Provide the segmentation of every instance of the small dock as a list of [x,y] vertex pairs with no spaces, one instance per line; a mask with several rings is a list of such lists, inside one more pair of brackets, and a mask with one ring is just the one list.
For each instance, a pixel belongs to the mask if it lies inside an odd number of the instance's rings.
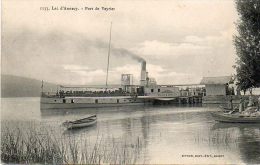
[[139,96],[139,98],[141,98],[145,100],[145,102],[153,102],[153,104],[157,105],[174,104],[201,104],[202,102],[202,96],[186,96],[170,97],[159,97],[143,96]]
[[195,104],[202,103],[202,96],[187,96],[183,97],[179,97],[178,99],[178,103],[181,104]]

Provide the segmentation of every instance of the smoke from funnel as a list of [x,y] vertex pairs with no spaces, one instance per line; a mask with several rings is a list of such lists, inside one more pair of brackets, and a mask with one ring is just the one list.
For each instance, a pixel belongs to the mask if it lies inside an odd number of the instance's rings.
[[118,56],[130,57],[131,58],[138,61],[138,62],[142,62],[145,61],[143,58],[125,49],[121,48],[112,48],[112,54]]
[[[116,48],[112,46],[114,45],[111,45],[111,55],[116,56],[125,57],[129,57],[136,61],[141,62],[146,61],[143,58],[133,53],[128,50],[121,48]],[[108,46],[107,43],[104,42],[99,40],[97,40],[94,42],[96,47],[104,49],[107,49]],[[94,44],[92,43],[87,43],[90,44]]]
[[125,49],[119,48],[113,48],[112,50],[112,54],[116,56],[130,57],[131,58],[138,61],[139,62],[141,62],[141,75],[140,84],[141,86],[145,86],[148,72],[146,72],[146,61],[141,57]]

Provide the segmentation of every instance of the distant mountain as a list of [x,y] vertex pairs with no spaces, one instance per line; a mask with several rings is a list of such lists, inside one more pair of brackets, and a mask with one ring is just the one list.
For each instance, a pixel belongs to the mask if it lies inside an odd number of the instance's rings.
[[[41,92],[41,87],[42,83],[41,80],[37,80],[35,79],[22,77],[10,75],[1,75],[1,97],[39,97]],[[55,91],[57,87],[57,85],[55,84],[44,82],[44,91]]]

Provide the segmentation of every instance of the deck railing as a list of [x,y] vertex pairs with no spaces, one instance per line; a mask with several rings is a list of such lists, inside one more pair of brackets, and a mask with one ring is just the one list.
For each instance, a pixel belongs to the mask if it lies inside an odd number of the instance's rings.
[[42,92],[41,96],[43,97],[47,97],[51,98],[55,97],[59,98],[70,97],[104,97],[121,96],[135,96],[135,94],[131,93],[107,93],[109,92],[105,93],[98,92],[94,93],[56,93],[46,92]]

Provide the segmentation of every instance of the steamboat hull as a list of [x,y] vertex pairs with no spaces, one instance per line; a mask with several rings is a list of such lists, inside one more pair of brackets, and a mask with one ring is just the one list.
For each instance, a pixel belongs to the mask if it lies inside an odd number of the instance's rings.
[[58,103],[54,104],[56,103],[41,103],[41,107],[39,108],[44,109],[65,109],[82,108],[97,108],[110,107],[114,107],[129,106],[146,105],[149,103],[139,102],[141,103],[129,103],[113,104],[114,103],[108,104],[96,104],[80,103],[72,104]]
[[113,107],[132,106],[145,105],[152,104],[152,101],[148,101],[143,99],[137,98],[139,99],[134,99],[131,97],[127,97],[103,98],[72,98],[74,97],[66,98],[46,98],[42,97],[41,99],[40,108],[43,109],[65,109],[84,108],[96,108]]

